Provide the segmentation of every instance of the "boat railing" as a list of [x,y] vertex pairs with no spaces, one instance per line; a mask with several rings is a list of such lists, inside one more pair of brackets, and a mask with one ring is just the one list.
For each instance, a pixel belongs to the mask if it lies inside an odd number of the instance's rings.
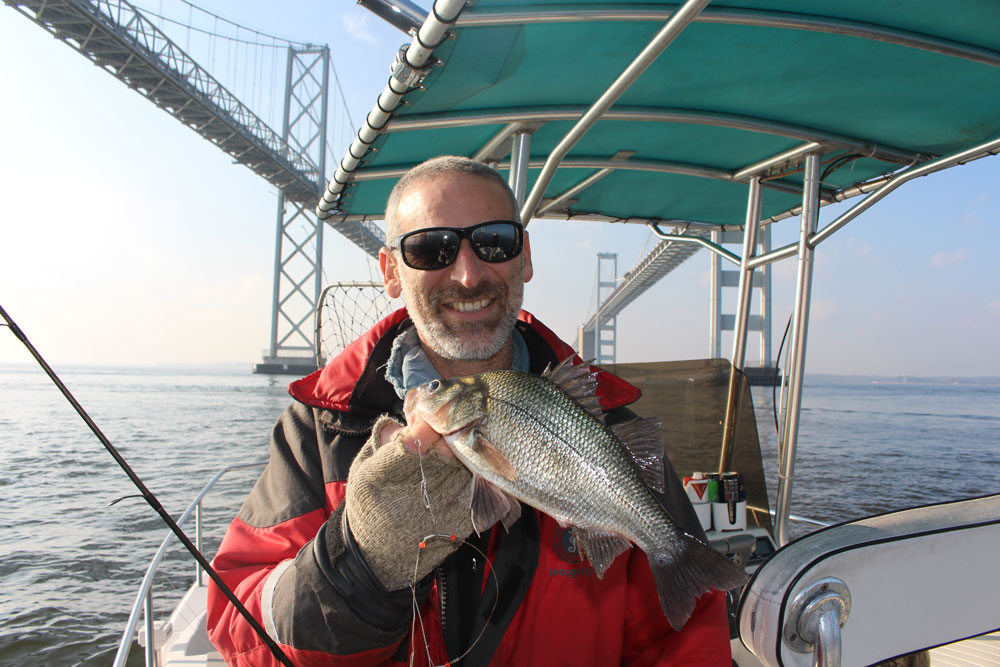
[[[164,556],[177,539],[173,531],[168,533],[150,562],[132,608],[113,663],[113,667],[124,667],[126,663],[141,611],[144,615],[145,645],[145,665],[154,665],[156,646],[153,613],[153,579]],[[202,528],[201,507],[203,499],[219,480],[229,472],[256,467],[263,467],[268,461],[260,461],[251,463],[228,466],[219,470],[197,495],[189,506],[176,522],[182,528],[194,514],[195,521],[195,544],[200,552],[202,548]],[[202,585],[203,575],[202,568],[196,564],[195,580],[197,585]]]
[[[821,528],[833,526],[835,524],[818,520],[794,514],[789,514],[789,519],[794,522],[802,523]],[[772,516],[776,515],[772,512]]]
[[[797,523],[801,523],[820,528],[831,527],[833,523],[807,517],[795,514],[789,514],[788,519]],[[773,520],[776,516],[776,510],[764,508],[752,505],[747,505],[748,512],[757,513],[768,513]]]

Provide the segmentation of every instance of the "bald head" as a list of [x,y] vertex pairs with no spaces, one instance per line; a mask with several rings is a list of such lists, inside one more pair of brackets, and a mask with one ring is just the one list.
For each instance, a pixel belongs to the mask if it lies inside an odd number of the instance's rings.
[[386,242],[390,243],[398,234],[398,224],[397,211],[400,199],[414,186],[438,176],[449,174],[465,174],[482,178],[487,181],[497,184],[503,191],[509,200],[511,213],[509,219],[520,223],[520,214],[515,195],[502,175],[493,168],[466,157],[456,156],[440,156],[426,161],[409,170],[394,186],[387,201],[385,213],[386,233]]

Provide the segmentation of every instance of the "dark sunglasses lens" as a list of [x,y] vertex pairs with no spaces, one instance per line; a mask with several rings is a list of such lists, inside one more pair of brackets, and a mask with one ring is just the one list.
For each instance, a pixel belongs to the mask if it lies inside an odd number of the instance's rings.
[[515,224],[503,222],[483,225],[473,230],[470,238],[472,246],[479,258],[486,262],[495,263],[504,262],[512,259],[520,253],[522,243],[520,230]]
[[453,262],[458,252],[460,238],[454,232],[442,230],[431,230],[424,232],[419,232],[405,237],[401,243],[401,251],[407,264],[413,268],[424,270],[432,270],[442,268]]

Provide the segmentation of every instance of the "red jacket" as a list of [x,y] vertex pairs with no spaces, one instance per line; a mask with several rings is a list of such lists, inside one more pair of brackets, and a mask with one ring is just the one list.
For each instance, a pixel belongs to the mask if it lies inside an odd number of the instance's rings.
[[[403,309],[384,319],[321,370],[289,385],[296,401],[277,422],[271,437],[271,460],[227,532],[213,565],[296,665],[408,664],[412,644],[415,664],[426,665],[428,651],[435,665],[457,660],[470,665],[732,665],[724,593],[702,595],[689,622],[677,633],[664,618],[646,556],[636,547],[619,557],[600,580],[579,556],[567,531],[542,512],[526,510],[508,532],[495,528],[482,542],[488,563],[469,547],[461,548],[413,591],[386,591],[368,569],[345,527],[342,504],[350,462],[368,437],[374,420],[383,413],[400,413],[401,402],[383,376],[393,339],[411,324]],[[211,583],[208,601],[208,630],[213,642],[230,665],[277,665],[264,643]],[[571,354],[573,350],[523,310],[517,326],[528,347],[532,373]],[[602,371],[597,392],[610,424],[633,416],[624,406],[638,399],[639,390],[621,379]],[[693,535],[703,535],[669,462],[665,460],[667,492],[660,498],[676,522]],[[420,602],[420,620],[414,624],[411,612],[414,596]]]

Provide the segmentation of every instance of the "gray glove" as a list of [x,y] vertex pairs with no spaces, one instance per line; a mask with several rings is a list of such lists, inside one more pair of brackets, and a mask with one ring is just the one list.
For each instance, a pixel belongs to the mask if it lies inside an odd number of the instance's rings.
[[[386,589],[392,591],[406,587],[412,582],[419,551],[419,565],[416,570],[418,582],[461,545],[461,541],[473,532],[471,517],[471,473],[456,460],[448,460],[433,450],[420,457],[405,448],[399,433],[383,445],[378,444],[381,429],[395,421],[383,416],[373,427],[372,435],[356,457],[350,468],[346,490],[345,509],[350,530],[369,567]],[[419,547],[425,537],[433,534],[455,535],[458,539],[439,538],[427,540],[424,547]]]

